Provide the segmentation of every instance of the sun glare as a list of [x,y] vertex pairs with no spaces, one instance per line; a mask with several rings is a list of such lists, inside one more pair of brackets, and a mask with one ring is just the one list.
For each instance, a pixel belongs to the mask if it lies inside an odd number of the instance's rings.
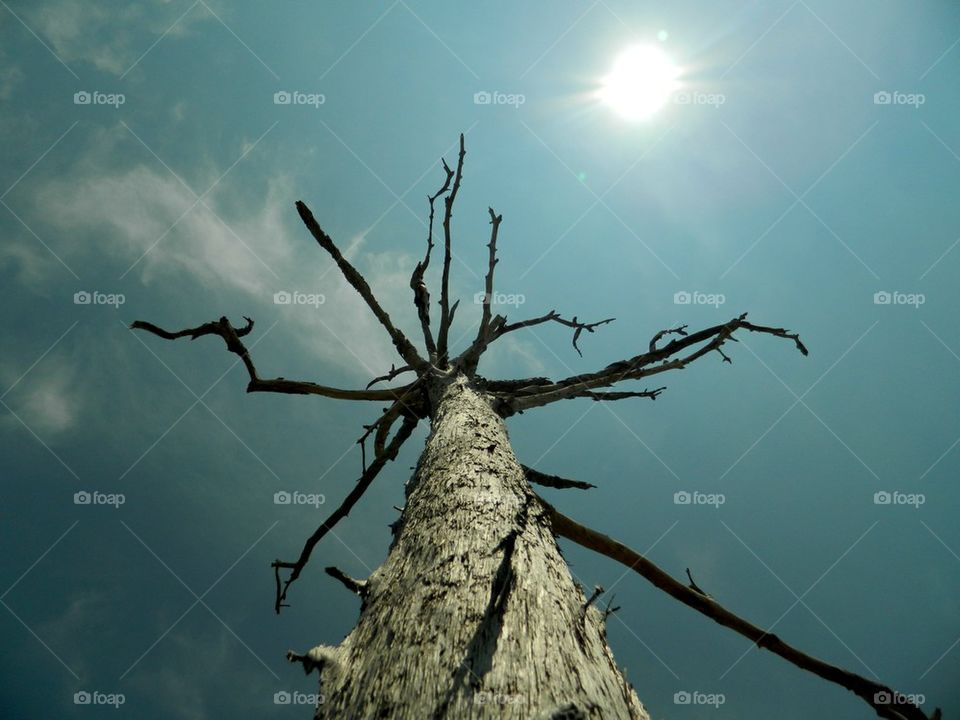
[[635,46],[627,49],[617,58],[609,75],[604,78],[600,96],[609,106],[626,119],[637,120],[649,117],[667,103],[671,95],[679,85],[677,81],[679,70],[662,50],[654,46]]

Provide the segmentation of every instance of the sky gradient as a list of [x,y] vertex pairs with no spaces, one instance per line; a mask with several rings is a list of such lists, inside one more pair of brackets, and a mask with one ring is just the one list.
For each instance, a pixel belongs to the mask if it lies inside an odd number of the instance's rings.
[[[380,408],[314,397],[245,394],[246,374],[216,338],[170,343],[126,329],[137,318],[176,330],[226,316],[257,320],[249,345],[261,374],[359,388],[398,361],[389,339],[299,222],[293,202],[304,200],[411,338],[420,334],[407,281],[424,247],[427,198],[442,182],[441,155],[454,162],[457,133],[466,132],[467,163],[454,221],[452,287],[463,300],[452,335],[460,349],[477,327],[491,205],[501,215],[497,285],[511,321],[555,310],[585,320],[618,319],[581,339],[579,358],[565,329],[545,326],[501,340],[480,365],[485,377],[567,376],[634,355],[666,326],[706,327],[738,315],[800,332],[811,356],[776,338],[746,335],[726,348],[731,366],[712,355],[665,379],[660,398],[605,404],[576,399],[509,419],[507,428],[521,463],[597,484],[595,491],[543,491],[562,512],[645,553],[677,578],[689,567],[699,585],[732,610],[810,653],[940,706],[946,719],[960,714],[960,413],[960,203],[960,7],[948,1],[822,0],[507,3],[240,1],[0,0],[0,293],[0,539],[0,621],[5,642],[0,699],[4,717],[307,718],[310,708],[275,703],[275,693],[315,693],[317,687],[283,653],[341,641],[356,621],[359,602],[319,569],[330,564],[363,578],[384,559],[405,482],[426,437],[422,426],[346,521],[321,543],[282,616],[274,616],[271,560],[289,557],[350,489],[361,469],[356,439]],[[653,718],[871,718],[862,701],[760,651],[605,559],[562,542],[574,576],[588,589],[601,583],[622,609],[609,620],[609,643]],[[711,103],[675,98],[645,122],[626,121],[597,99],[596,90],[621,50],[636,43],[658,45],[681,69],[682,92]],[[321,506],[275,504],[284,491],[323,494]],[[124,701],[116,711],[74,702],[84,692]],[[722,494],[720,506],[677,502],[683,493]],[[677,693],[722,694],[722,704],[683,704]],[[298,293],[299,303],[278,304],[276,293]]]

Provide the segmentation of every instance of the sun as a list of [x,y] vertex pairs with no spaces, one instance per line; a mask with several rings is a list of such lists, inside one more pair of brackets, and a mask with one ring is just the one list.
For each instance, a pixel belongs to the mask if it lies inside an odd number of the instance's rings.
[[603,80],[599,97],[623,117],[633,121],[647,118],[664,106],[678,86],[679,69],[660,48],[653,46],[633,46],[625,50],[618,56],[610,73]]

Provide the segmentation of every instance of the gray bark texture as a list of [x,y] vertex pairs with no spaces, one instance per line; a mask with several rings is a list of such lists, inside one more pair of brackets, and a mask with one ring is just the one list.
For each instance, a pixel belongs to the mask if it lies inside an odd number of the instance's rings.
[[493,411],[489,400],[461,375],[437,388],[430,436],[407,490],[407,501],[386,562],[368,579],[358,624],[338,647],[315,647],[305,659],[305,669],[319,668],[321,700],[315,718],[624,718],[649,720],[649,716],[619,669],[606,642],[603,614],[590,605],[572,578],[552,532],[548,512],[532,492],[512,451],[502,419]]

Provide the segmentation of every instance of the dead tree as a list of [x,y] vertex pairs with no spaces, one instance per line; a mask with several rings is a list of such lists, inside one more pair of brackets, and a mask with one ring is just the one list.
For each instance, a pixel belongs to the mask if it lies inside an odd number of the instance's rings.
[[[621,563],[676,599],[793,664],[858,695],[885,719],[928,720],[920,709],[889,688],[808,655],[732,613],[691,581],[685,585],[633,550],[565,516],[535,493],[530,483],[586,490],[591,484],[544,474],[519,464],[508,439],[503,418],[562,400],[582,398],[603,402],[634,398],[656,399],[664,387],[617,389],[632,381],[648,382],[711,354],[731,362],[723,347],[737,333],[750,332],[788,340],[805,356],[808,351],[795,332],[749,322],[746,314],[693,333],[683,326],[660,330],[638,354],[592,372],[556,380],[541,377],[507,380],[484,379],[476,370],[485,351],[503,335],[550,322],[571,328],[574,350],[582,336],[611,321],[585,322],[550,311],[538,317],[512,322],[492,309],[500,216],[489,208],[489,255],[480,322],[474,339],[465,351],[451,358],[449,339],[457,308],[449,288],[453,209],[461,186],[465,152],[462,134],[455,170],[443,161],[444,183],[429,199],[429,219],[425,253],[412,272],[410,285],[422,333],[422,346],[417,348],[391,320],[360,272],[346,259],[303,202],[295,203],[302,221],[321,248],[327,252],[390,337],[402,363],[363,389],[346,390],[304,381],[261,377],[242,339],[253,330],[253,319],[237,329],[226,317],[174,333],[140,320],[131,326],[169,340],[216,335],[241,359],[249,375],[248,392],[273,392],[385,403],[386,408],[359,438],[364,459],[361,477],[339,506],[306,541],[296,561],[274,561],[277,613],[284,607],[292,584],[301,576],[317,544],[351,510],[422,420],[430,422],[430,434],[406,490],[406,499],[386,561],[367,580],[355,580],[334,567],[326,571],[362,598],[358,624],[338,646],[321,646],[287,656],[309,673],[319,670],[321,699],[315,718],[650,718],[618,667],[605,638],[605,614],[594,607],[600,588],[588,600],[573,580],[555,539],[561,536]],[[438,318],[434,318],[425,277],[434,248],[435,203],[442,198],[443,257]],[[412,381],[390,389],[374,389],[374,385],[405,375]],[[372,436],[373,452],[368,464],[366,445]]]

